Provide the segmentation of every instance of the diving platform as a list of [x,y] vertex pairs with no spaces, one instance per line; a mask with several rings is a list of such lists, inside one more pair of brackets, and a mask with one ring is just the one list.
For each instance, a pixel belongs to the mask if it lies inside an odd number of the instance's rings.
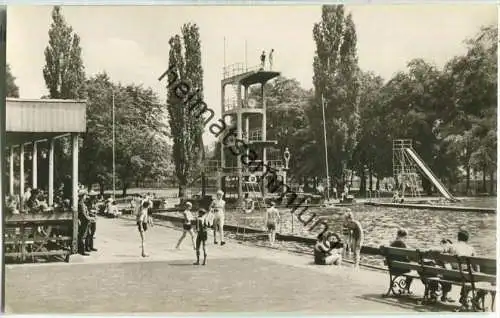
[[265,83],[274,78],[281,75],[281,73],[276,71],[266,70],[260,65],[248,67],[243,63],[236,63],[231,65],[224,67],[223,72],[223,76],[222,85],[230,84],[236,82],[240,83],[244,86],[249,86],[255,84],[261,83]]

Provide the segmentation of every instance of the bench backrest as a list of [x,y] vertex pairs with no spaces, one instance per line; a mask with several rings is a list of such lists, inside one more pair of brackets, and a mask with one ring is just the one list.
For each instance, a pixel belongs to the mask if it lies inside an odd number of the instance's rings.
[[[420,252],[423,275],[427,276],[432,275],[440,275],[444,276],[448,279],[459,280],[471,282],[486,282],[495,283],[496,279],[496,261],[497,260],[479,257],[468,257],[442,253],[435,251]],[[452,264],[452,268],[444,268],[425,264],[427,259],[432,260],[437,264]],[[479,265],[481,271],[476,273],[476,265]]]
[[405,248],[401,248],[391,247],[381,246],[380,248],[381,254],[385,256],[387,260],[388,261],[404,259],[405,258],[409,260],[409,261],[413,261],[418,262],[419,258],[419,254],[417,250],[413,249]]
[[380,249],[381,254],[385,257],[386,261],[389,271],[393,273],[397,271],[401,271],[403,272],[411,270],[415,270],[419,267],[418,263],[419,257],[418,251],[414,249],[401,248],[381,246]]
[[[492,284],[496,284],[496,260],[487,258],[479,257],[468,257],[466,258],[469,268],[469,272],[471,276],[471,280],[474,282],[488,282]],[[478,265],[479,267],[479,272],[474,271]]]
[[496,275],[497,266],[497,262],[496,259],[486,258],[473,256],[475,257],[466,257],[469,261],[471,266],[472,266],[476,265],[480,267],[480,272],[487,274]]

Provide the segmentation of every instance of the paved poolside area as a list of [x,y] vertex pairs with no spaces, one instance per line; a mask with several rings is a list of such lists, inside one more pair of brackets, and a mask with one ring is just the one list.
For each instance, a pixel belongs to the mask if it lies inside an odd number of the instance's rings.
[[450,308],[430,307],[417,304],[415,300],[387,298],[380,297],[387,290],[388,278],[386,273],[363,269],[356,271],[348,264],[341,267],[312,265],[312,257],[272,249],[243,245],[231,240],[224,247],[213,245],[211,235],[208,241],[208,266],[192,266],[195,256],[188,236],[181,251],[173,249],[181,232],[177,230],[156,225],[148,233],[147,246],[150,257],[140,258],[140,244],[136,226],[132,220],[99,218],[95,246],[100,250],[87,257],[77,257],[70,264],[62,263],[6,265],[5,292],[6,313],[88,313],[219,312],[255,312],[348,313],[388,313],[450,310]]

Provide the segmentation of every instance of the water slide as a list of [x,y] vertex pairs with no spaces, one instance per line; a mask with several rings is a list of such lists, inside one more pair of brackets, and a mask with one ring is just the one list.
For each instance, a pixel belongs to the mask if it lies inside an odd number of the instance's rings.
[[410,148],[405,148],[405,150],[410,157],[415,161],[418,166],[426,176],[433,184],[445,198],[451,201],[457,201],[453,196],[440,181],[426,164],[414,150]]

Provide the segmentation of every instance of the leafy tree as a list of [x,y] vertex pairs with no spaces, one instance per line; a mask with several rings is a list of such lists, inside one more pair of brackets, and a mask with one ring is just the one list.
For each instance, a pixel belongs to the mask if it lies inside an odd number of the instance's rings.
[[[195,104],[203,101],[203,87],[202,83],[203,73],[201,65],[201,46],[198,26],[194,24],[185,24],[182,28],[182,40],[180,35],[173,36],[170,40],[169,64],[174,71],[168,73],[168,82],[173,84],[169,87],[167,98],[167,106],[170,130],[173,141],[173,159],[175,166],[175,171],[179,184],[179,197],[184,197],[187,185],[192,181],[195,169],[200,166],[204,150],[202,137],[203,129],[203,117],[194,115],[192,110]],[[185,83],[189,89],[189,94],[181,95],[176,91],[177,83]],[[196,92],[196,98],[189,97]],[[182,49],[184,43],[184,53]]]
[[49,92],[50,98],[59,99],[76,99],[80,97],[83,92],[83,86],[85,79],[84,68],[81,56],[80,40],[78,35],[74,33],[72,27],[66,23],[59,6],[54,6],[52,13],[52,23],[49,30],[49,43],[45,50],[45,59],[46,63],[43,69],[43,75]]
[[[268,83],[264,86],[265,91],[267,110],[267,139],[278,141],[279,153],[282,154],[287,147],[291,153],[290,167],[295,167],[289,172],[294,176],[298,178],[313,171],[313,166],[309,164],[311,159],[308,151],[312,144],[308,119],[306,115],[306,111],[312,96],[312,91],[305,90],[296,79],[292,79],[280,76],[273,81]],[[249,93],[249,97],[259,100],[261,96],[260,87],[252,88]],[[278,159],[282,159],[281,154]]]
[[445,69],[448,77],[454,84],[452,92],[452,103],[448,110],[448,120],[445,124],[443,130],[446,141],[450,144],[449,153],[458,157],[466,175],[466,192],[469,193],[470,189],[471,169],[475,169],[483,172],[483,188],[485,184],[485,175],[490,171],[490,179],[493,179],[493,172],[496,168],[496,122],[490,118],[496,118],[497,110],[496,106],[497,94],[497,39],[498,29],[494,26],[482,27],[476,38],[466,40],[468,51],[465,55],[456,57],[449,62]]
[[7,64],[6,67],[6,97],[10,97],[19,98],[19,88],[16,84],[15,82],[16,76],[15,78],[12,74],[11,69],[9,64]]
[[358,75],[359,71],[356,50],[357,37],[351,14],[345,14],[344,5],[323,5],[321,22],[314,24],[313,34],[316,45],[316,53],[313,63],[314,74],[313,81],[315,92],[314,98],[308,113],[315,142],[317,153],[324,153],[323,142],[322,97],[325,101],[325,113],[328,141],[328,152],[336,155],[329,155],[329,167],[334,172],[329,174],[342,179],[344,169],[351,160],[358,139],[359,125],[359,86]]
[[[49,31],[49,41],[45,51],[45,59],[46,63],[43,69],[43,74],[46,85],[49,91],[49,98],[58,99],[77,99],[83,96],[85,77],[83,63],[81,57],[80,41],[78,35],[73,32],[72,27],[67,24],[63,16],[59,6],[55,6],[52,11],[52,22]],[[68,139],[61,139],[56,142],[55,160],[60,168],[55,173],[55,181],[57,185],[65,175],[69,175],[71,167],[70,146]]]
[[354,155],[354,165],[361,179],[360,193],[364,193],[367,188],[365,169],[368,169],[370,183],[369,190],[374,189],[371,180],[372,174],[376,175],[377,179],[392,175],[391,156],[391,148],[392,143],[388,137],[388,131],[386,123],[386,114],[384,110],[381,96],[384,83],[382,78],[370,72],[361,72],[360,77],[360,96],[359,100],[360,116],[360,130],[358,143]]
[[136,85],[129,85],[125,86],[113,84],[107,74],[103,73],[90,78],[86,84],[86,95],[88,102],[87,132],[84,137],[83,145],[82,176],[88,185],[99,183],[103,192],[105,186],[110,186],[112,182],[112,111],[113,93],[115,97],[115,131],[116,175],[124,196],[131,184],[149,178],[159,178],[168,168],[168,161],[169,149],[165,138],[167,134],[162,107],[156,95],[151,89]]

